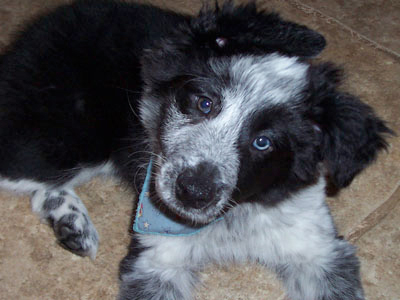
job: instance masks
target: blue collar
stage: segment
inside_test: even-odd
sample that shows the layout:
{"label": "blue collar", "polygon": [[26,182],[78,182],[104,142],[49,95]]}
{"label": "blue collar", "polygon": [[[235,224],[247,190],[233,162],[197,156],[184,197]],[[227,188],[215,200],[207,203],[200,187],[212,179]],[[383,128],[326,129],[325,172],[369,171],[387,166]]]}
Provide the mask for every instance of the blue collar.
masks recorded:
{"label": "blue collar", "polygon": [[[152,161],[151,159],[147,169],[146,177],[139,197],[139,201],[137,207],[135,221],[133,226],[133,230],[138,233],[167,236],[189,236],[197,233],[209,225],[210,224],[193,227],[187,224],[180,223],[179,221],[173,219],[171,216],[167,215],[158,208],[149,197],[150,182],[152,165]],[[222,218],[213,221],[216,222],[222,219]]]}

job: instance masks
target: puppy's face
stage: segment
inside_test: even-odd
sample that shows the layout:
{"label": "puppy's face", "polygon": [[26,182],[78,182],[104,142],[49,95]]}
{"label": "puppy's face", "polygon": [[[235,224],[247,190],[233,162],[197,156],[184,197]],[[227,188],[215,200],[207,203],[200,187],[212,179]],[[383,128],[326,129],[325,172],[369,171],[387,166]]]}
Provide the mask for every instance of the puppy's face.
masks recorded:
{"label": "puppy's face", "polygon": [[308,84],[307,74],[309,66],[295,58],[290,58],[275,54],[261,56],[236,56],[210,59],[197,67],[175,77],[155,90],[147,89],[141,108],[142,121],[147,130],[154,149],[158,155],[156,159],[156,189],[160,198],[168,207],[179,215],[195,222],[206,223],[216,218],[222,211],[236,202],[273,191],[279,194],[292,185],[313,181],[315,177],[317,161],[313,157],[318,144],[318,132],[314,131],[313,123],[305,117],[303,106],[304,91]]}
{"label": "puppy's face", "polygon": [[142,56],[142,77],[144,81],[144,89],[141,103],[141,119],[156,157],[155,168],[155,185],[160,200],[181,217],[199,223],[207,223],[214,219],[226,209],[242,201],[262,201],[270,204],[285,199],[290,194],[315,182],[320,173],[321,165],[337,188],[346,187],[359,172],[375,159],[378,151],[387,146],[383,135],[391,132],[369,107],[353,96],[339,91],[340,71],[331,64],[311,65],[304,60],[318,54],[325,47],[325,40],[320,34],[303,26],[282,20],[278,15],[258,12],[254,4],[235,7],[229,2],[220,9],[205,11],[181,26],[169,36],[155,42]]}

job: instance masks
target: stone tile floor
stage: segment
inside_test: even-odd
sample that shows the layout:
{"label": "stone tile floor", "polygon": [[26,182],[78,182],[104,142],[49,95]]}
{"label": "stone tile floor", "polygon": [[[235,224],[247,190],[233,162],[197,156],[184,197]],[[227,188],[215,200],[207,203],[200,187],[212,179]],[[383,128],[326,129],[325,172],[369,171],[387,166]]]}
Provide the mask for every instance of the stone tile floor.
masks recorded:
{"label": "stone tile floor", "polygon": [[[75,256],[57,246],[50,228],[40,223],[30,211],[29,200],[26,196],[17,196],[0,191],[0,299],[114,299],[117,291],[117,267],[128,246],[132,194],[110,180],[103,182],[97,179],[78,189],[78,193],[84,201],[101,236],[101,246],[95,262]],[[300,0],[258,0],[258,5],[262,8],[278,11],[286,18],[302,23],[323,33],[329,44],[319,60],[330,60],[342,66],[348,72],[344,89],[358,95],[377,110],[378,114],[388,121],[389,125],[400,134],[400,2],[393,0],[348,0]],[[341,233],[351,240],[359,249],[359,254],[362,264],[362,275],[367,297],[371,300],[400,300],[400,233],[399,229],[400,217],[400,138],[391,138],[389,151],[380,155],[378,161],[354,181],[351,186],[334,199],[328,200]],[[246,265],[227,268],[210,267],[202,275],[204,284],[197,293],[196,300],[208,300],[221,299],[238,300],[285,299],[279,282],[274,277],[257,266]],[[20,23],[38,13],[68,1],[60,0],[0,0],[0,50],[10,42],[11,34]],[[149,2],[179,11],[192,13],[201,7],[201,1],[191,0],[154,0]]]}

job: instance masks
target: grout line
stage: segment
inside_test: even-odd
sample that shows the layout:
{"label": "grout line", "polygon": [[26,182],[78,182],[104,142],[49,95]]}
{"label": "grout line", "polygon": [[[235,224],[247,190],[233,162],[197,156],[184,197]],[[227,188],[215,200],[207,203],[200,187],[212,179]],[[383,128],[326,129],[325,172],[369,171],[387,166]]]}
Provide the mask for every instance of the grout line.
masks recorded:
{"label": "grout line", "polygon": [[284,293],[276,300],[287,300],[286,295],[286,293]]}
{"label": "grout line", "polygon": [[360,40],[362,40],[371,46],[384,52],[400,60],[400,54],[378,43],[364,35],[354,30],[350,27],[337,19],[333,17],[326,15],[321,11],[312,7],[302,3],[296,0],[286,0],[289,4],[302,11],[307,14],[313,14],[325,20],[327,24],[335,23],[351,33],[352,36],[356,36]]}
{"label": "grout line", "polygon": [[356,226],[349,231],[346,235],[346,239],[352,243],[356,243],[360,238],[372,229],[382,221],[394,208],[400,201],[400,181],[394,191],[391,195],[390,195],[388,199],[373,211],[366,217]]}

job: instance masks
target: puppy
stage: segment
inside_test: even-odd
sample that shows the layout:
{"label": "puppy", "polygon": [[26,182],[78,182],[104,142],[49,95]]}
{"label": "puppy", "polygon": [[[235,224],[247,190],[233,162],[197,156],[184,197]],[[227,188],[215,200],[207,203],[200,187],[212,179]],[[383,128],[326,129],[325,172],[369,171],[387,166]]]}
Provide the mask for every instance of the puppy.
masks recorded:
{"label": "puppy", "polygon": [[190,299],[199,272],[207,263],[257,262],[277,272],[292,300],[364,300],[355,248],[339,237],[325,201],[326,176],[339,189],[348,186],[356,175],[375,159],[378,152],[386,147],[384,136],[391,132],[369,107],[352,95],[339,91],[340,71],[330,63],[315,65],[309,60],[322,51],[326,42],[321,35],[303,26],[282,20],[278,15],[257,11],[254,4],[235,6],[230,3],[214,9],[206,9],[194,17],[163,10],[151,6],[105,1],[84,1],[61,7],[31,23],[0,58],[0,184],[3,188],[32,193],[32,209],[53,227],[57,238],[64,247],[79,255],[95,257],[98,245],[98,235],[85,207],[73,190],[74,186],[98,174],[111,174],[140,189],[144,181],[149,190],[144,194],[165,218],[193,231],[183,234],[166,230],[145,233],[150,224],[146,221],[141,229],[137,226],[143,213],[143,202],[139,205],[132,242],[128,254],[120,266],[121,287],[118,299],[159,300]]}

